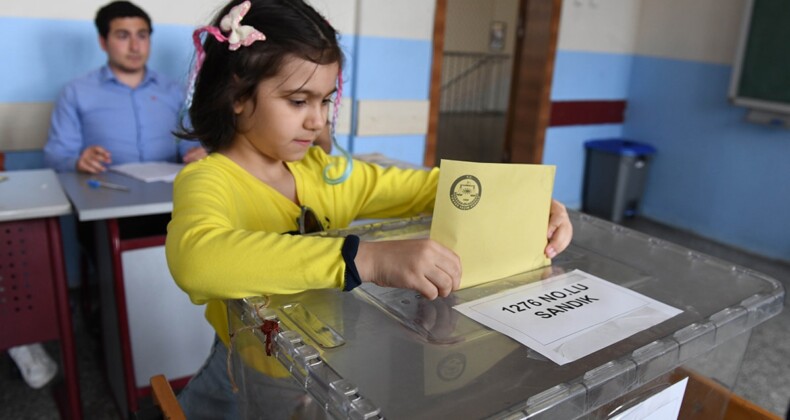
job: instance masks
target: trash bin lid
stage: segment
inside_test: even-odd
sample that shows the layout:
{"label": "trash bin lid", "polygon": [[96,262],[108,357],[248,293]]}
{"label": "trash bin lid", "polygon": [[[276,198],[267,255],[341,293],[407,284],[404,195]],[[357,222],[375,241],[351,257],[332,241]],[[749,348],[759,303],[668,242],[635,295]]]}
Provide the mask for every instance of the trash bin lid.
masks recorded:
{"label": "trash bin lid", "polygon": [[656,149],[651,145],[637,142],[625,139],[603,139],[601,140],[593,140],[585,142],[585,148],[604,152],[614,154],[630,156],[649,155],[656,153]]}

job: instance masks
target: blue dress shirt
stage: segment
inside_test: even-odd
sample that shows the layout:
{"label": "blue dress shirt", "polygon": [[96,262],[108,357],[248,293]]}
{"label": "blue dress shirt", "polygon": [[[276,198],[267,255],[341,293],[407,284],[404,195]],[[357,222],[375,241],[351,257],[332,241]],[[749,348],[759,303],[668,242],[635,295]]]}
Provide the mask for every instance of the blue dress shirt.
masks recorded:
{"label": "blue dress shirt", "polygon": [[175,162],[190,149],[199,146],[198,142],[180,140],[171,133],[177,128],[179,110],[183,103],[184,91],[180,85],[147,68],[143,81],[135,88],[131,88],[118,80],[106,65],[69,83],[59,97],[53,110],[47,144],[44,149],[45,164],[57,171],[76,171],[76,163],[85,148],[96,145],[104,147],[111,153],[112,164],[151,161],[166,161]]}

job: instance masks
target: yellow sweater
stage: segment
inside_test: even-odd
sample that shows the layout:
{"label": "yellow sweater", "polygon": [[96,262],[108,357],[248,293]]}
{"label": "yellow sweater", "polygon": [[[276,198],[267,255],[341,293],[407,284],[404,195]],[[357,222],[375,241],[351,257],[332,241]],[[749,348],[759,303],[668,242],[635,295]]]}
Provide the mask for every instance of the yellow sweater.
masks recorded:
{"label": "yellow sweater", "polygon": [[[223,155],[215,153],[200,161],[187,165],[175,180],[173,210],[166,242],[167,261],[173,278],[195,304],[207,304],[206,317],[225,344],[229,344],[227,312],[223,300],[273,294],[291,294],[318,288],[343,288],[345,264],[340,253],[344,238],[324,238],[297,236],[282,233],[296,230],[300,207]],[[323,168],[332,161],[342,167],[342,159],[326,155],[319,147],[312,147],[303,160],[287,164],[295,179],[297,196],[301,204],[312,208],[327,229],[347,227],[352,220],[364,218],[406,217],[433,210],[439,169],[427,171],[385,168],[355,160],[352,175],[342,184],[328,185],[322,178]]]}

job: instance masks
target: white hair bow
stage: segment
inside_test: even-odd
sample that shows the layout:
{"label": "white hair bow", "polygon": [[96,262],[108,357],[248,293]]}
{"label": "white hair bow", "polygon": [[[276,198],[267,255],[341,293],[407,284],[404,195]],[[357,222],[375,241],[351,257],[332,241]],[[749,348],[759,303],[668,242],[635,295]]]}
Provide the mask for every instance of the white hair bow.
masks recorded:
{"label": "white hair bow", "polygon": [[223,17],[220,23],[220,29],[224,32],[230,34],[226,35],[229,45],[229,50],[233,51],[237,50],[240,46],[248,46],[257,41],[262,41],[266,39],[264,34],[251,26],[245,25],[241,25],[241,21],[251,7],[251,1],[247,0],[242,3],[233,7],[227,15]]}

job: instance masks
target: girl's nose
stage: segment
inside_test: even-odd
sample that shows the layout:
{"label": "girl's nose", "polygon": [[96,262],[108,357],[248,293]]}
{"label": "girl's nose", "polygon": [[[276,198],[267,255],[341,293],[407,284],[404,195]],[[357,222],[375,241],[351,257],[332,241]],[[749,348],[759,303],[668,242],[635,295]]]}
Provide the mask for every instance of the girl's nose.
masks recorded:
{"label": "girl's nose", "polygon": [[305,121],[305,128],[312,131],[319,131],[323,130],[327,120],[326,110],[321,106],[317,106],[311,107],[311,110]]}

